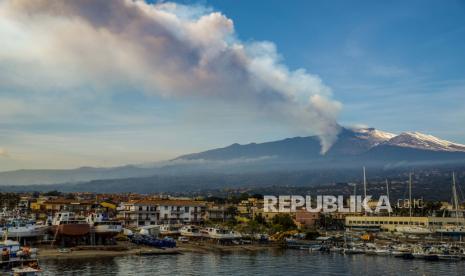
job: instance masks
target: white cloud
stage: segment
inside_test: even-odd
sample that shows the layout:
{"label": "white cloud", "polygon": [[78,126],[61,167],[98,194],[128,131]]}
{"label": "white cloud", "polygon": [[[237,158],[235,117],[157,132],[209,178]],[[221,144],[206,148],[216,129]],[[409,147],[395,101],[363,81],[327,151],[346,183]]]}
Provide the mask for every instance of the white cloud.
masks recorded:
{"label": "white cloud", "polygon": [[[0,89],[43,95],[47,93],[78,93],[84,97],[95,92],[110,93],[123,87],[154,95],[173,99],[190,98],[236,103],[239,107],[268,113],[310,133],[320,134],[323,152],[330,147],[338,132],[336,118],[342,105],[331,99],[331,91],[318,76],[310,74],[303,69],[293,71],[285,66],[273,43],[269,42],[243,43],[236,37],[233,21],[222,14],[200,6],[188,6],[166,3],[152,5],[141,1],[119,0],[48,1],[8,0],[0,3],[0,40],[3,44],[0,50]],[[18,112],[19,107],[10,112]]]}

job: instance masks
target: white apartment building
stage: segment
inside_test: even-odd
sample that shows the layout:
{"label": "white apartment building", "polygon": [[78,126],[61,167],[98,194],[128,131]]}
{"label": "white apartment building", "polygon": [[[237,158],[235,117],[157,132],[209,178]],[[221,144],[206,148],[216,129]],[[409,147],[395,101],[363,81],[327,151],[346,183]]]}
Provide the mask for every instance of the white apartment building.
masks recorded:
{"label": "white apartment building", "polygon": [[123,220],[125,226],[130,226],[137,227],[149,225],[174,224],[194,224],[202,222],[206,208],[204,202],[189,200],[137,200],[123,203],[118,212],[118,217]]}

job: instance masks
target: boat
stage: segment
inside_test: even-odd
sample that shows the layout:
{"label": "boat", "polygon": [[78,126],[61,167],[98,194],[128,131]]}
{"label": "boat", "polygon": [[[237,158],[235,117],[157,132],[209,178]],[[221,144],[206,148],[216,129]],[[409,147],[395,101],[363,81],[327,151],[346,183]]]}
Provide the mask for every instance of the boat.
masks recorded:
{"label": "boat", "polygon": [[441,254],[437,255],[439,260],[448,261],[459,261],[463,258],[459,255],[445,254]]}
{"label": "boat", "polygon": [[231,233],[235,239],[239,239],[242,238],[242,234],[240,232],[236,231],[231,231]]}
{"label": "boat", "polygon": [[95,233],[100,235],[109,236],[114,236],[121,232],[122,230],[122,224],[120,221],[110,220],[106,218],[103,214],[90,214],[86,219],[89,224]]}
{"label": "boat", "polygon": [[465,235],[465,226],[458,225],[454,225],[450,224],[452,225],[446,225],[442,227],[435,230],[435,232],[439,234],[450,235]]}
{"label": "boat", "polygon": [[363,248],[357,247],[347,247],[349,248],[344,248],[343,253],[346,254],[361,254],[365,253],[365,250]]}
{"label": "boat", "polygon": [[390,252],[391,255],[395,257],[402,257],[410,255],[414,256],[410,253],[412,253],[412,249],[404,245],[401,245],[397,246],[393,246],[393,248]]}
{"label": "boat", "polygon": [[182,227],[181,226],[180,232],[181,236],[192,237],[201,237],[202,235],[200,231],[200,228],[196,226],[192,225],[186,225]]}
{"label": "boat", "polygon": [[16,256],[16,253],[20,251],[20,245],[18,241],[14,241],[5,239],[6,240],[1,241],[0,244],[0,252],[4,253],[7,252],[11,255]]}
{"label": "boat", "polygon": [[202,236],[214,239],[234,239],[234,236],[231,231],[230,231],[226,229],[211,227],[208,227],[201,229]]}
{"label": "boat", "polygon": [[322,251],[323,249],[322,243],[317,241],[311,241],[293,238],[286,238],[284,239],[286,247],[287,248],[292,249],[307,250],[310,252],[318,251]]}
{"label": "boat", "polygon": [[[139,234],[143,236],[145,236],[158,237],[160,234],[160,226],[158,225],[146,225],[148,226],[144,226],[140,227]],[[134,235],[132,231],[128,229],[124,229],[124,233],[125,232],[127,236],[134,236]]]}
{"label": "boat", "polygon": [[[434,233],[428,228],[424,226],[415,225],[411,225],[409,221],[408,225],[397,226],[396,225],[395,230],[400,233],[410,235],[426,235]],[[412,217],[412,173],[410,173],[409,176],[409,214],[410,220]]]}
{"label": "boat", "polygon": [[38,275],[38,273],[42,272],[42,270],[38,268],[35,268],[27,266],[25,267],[16,267],[12,269],[13,276],[33,276]]}
{"label": "boat", "polygon": [[55,214],[55,215],[52,221],[52,230],[56,235],[75,236],[80,236],[87,235],[90,231],[90,226],[86,219],[76,217],[74,213],[68,212],[59,212]]}
{"label": "boat", "polygon": [[19,242],[15,241],[7,240],[4,234],[4,240],[0,242],[0,252],[1,256],[0,263],[0,274],[3,275],[2,272],[7,272],[10,276],[13,272],[13,275],[36,275],[40,270],[36,257],[37,249],[33,249],[26,247],[21,248]]}
{"label": "boat", "polygon": [[179,225],[169,224],[163,224],[165,225],[160,225],[160,235],[167,236],[175,236],[180,234],[180,227]]}
{"label": "boat", "polygon": [[313,252],[322,251],[322,245],[320,244],[315,244],[313,245],[312,245],[308,247],[308,251],[311,253]]}
{"label": "boat", "polygon": [[375,255],[380,256],[385,256],[390,255],[391,251],[390,253],[390,250],[386,249],[376,249],[374,253]]}
{"label": "boat", "polygon": [[417,247],[418,248],[414,248],[412,253],[410,254],[416,259],[421,259],[431,261],[435,261],[439,260],[438,254],[435,253],[435,251],[427,248]]}
{"label": "boat", "polygon": [[404,234],[423,235],[432,234],[433,232],[429,229],[425,227],[413,225],[408,225],[404,226],[399,226],[395,227],[395,229],[396,231]]}
{"label": "boat", "polygon": [[340,247],[332,247],[328,250],[331,252],[341,252],[341,254],[344,250],[344,248]]}
{"label": "boat", "polygon": [[28,238],[32,238],[39,237],[44,235],[48,229],[48,226],[44,225],[37,224],[33,221],[24,219],[10,219],[3,227],[0,231],[2,235],[6,234],[7,238],[14,239]]}
{"label": "boat", "polygon": [[414,259],[414,255],[412,253],[408,252],[397,252],[393,254],[394,256],[398,258],[409,259]]}

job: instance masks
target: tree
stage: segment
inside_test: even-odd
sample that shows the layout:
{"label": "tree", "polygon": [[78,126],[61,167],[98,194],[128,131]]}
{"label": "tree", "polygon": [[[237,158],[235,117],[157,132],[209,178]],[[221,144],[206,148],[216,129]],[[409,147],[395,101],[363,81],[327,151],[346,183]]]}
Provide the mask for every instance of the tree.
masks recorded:
{"label": "tree", "polygon": [[225,211],[225,217],[235,217],[238,213],[238,211],[236,207],[234,206],[228,206]]}
{"label": "tree", "polygon": [[275,216],[274,216],[272,220],[273,227],[282,231],[286,231],[296,229],[296,226],[292,218],[289,214],[279,214]]}
{"label": "tree", "polygon": [[45,196],[61,196],[61,192],[57,191],[58,190],[55,190],[51,191],[44,193]]}
{"label": "tree", "polygon": [[260,224],[263,225],[265,225],[266,227],[267,223],[266,220],[260,212],[259,214],[254,217],[254,221],[255,221]]}

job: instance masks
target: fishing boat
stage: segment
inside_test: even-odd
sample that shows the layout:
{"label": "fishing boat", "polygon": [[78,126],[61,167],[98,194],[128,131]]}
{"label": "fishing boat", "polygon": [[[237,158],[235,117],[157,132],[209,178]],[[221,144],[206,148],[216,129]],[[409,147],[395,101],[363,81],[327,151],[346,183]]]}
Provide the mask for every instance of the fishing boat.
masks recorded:
{"label": "fishing boat", "polygon": [[68,212],[59,212],[55,214],[55,215],[52,221],[52,231],[55,235],[76,236],[80,236],[87,235],[90,231],[90,226],[86,219],[76,217],[74,213]]}
{"label": "fishing boat", "polygon": [[21,248],[19,242],[15,241],[7,240],[6,235],[4,235],[4,240],[0,242],[0,252],[1,256],[0,263],[0,275],[4,275],[3,272],[7,275],[36,275],[40,270],[36,256],[37,250],[26,247]]}
{"label": "fishing boat", "polygon": [[180,229],[180,233],[182,236],[191,237],[201,237],[202,235],[200,232],[200,228],[196,226],[192,225],[185,225]]}
{"label": "fishing boat", "polygon": [[0,234],[6,234],[7,238],[15,239],[28,238],[32,238],[39,237],[44,235],[48,229],[48,226],[44,225],[37,224],[33,221],[22,219],[10,219],[3,227]]}
{"label": "fishing boat", "polygon": [[122,230],[122,224],[120,221],[110,220],[102,214],[96,214],[92,213],[86,219],[88,223],[95,233],[100,235],[107,236],[114,236],[121,232]]}
{"label": "fishing boat", "polygon": [[220,228],[211,227],[207,227],[202,229],[201,230],[202,236],[214,239],[234,239],[234,235],[229,230]]}
{"label": "fishing boat", "polygon": [[164,236],[176,236],[180,234],[180,228],[182,228],[178,225],[170,224],[163,224],[165,225],[160,225],[160,234]]}

